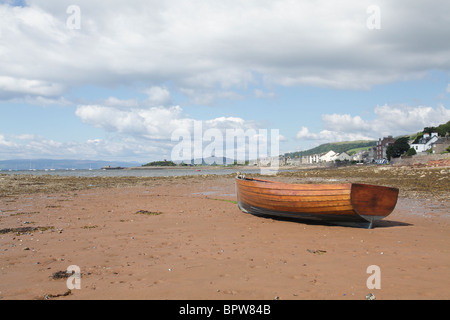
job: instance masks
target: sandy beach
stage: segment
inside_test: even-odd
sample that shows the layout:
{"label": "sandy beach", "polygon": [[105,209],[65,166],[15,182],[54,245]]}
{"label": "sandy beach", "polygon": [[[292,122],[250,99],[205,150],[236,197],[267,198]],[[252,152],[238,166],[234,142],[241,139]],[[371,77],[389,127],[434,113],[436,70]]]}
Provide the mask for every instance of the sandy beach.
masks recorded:
{"label": "sandy beach", "polygon": [[[251,299],[273,300],[336,299],[364,300],[370,292],[378,300],[401,299],[450,299],[450,200],[450,170],[448,166],[400,167],[355,166],[347,168],[304,170],[279,174],[269,179],[297,183],[325,182],[334,183],[345,181],[380,184],[400,188],[400,198],[393,213],[370,230],[366,229],[258,217],[241,212],[236,204],[234,179],[233,175],[159,178],[81,178],[71,177],[0,175],[0,299],[8,300],[25,299],[152,299],[246,300]],[[81,274],[80,289],[68,290],[64,272],[71,265],[79,266]],[[369,289],[367,267],[377,265],[381,272],[381,289]]]}

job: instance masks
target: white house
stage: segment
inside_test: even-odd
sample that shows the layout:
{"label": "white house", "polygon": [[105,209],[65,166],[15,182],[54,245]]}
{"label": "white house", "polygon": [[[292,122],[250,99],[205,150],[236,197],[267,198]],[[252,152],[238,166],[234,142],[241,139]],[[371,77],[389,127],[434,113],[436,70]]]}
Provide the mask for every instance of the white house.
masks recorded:
{"label": "white house", "polygon": [[301,162],[307,164],[318,163],[319,161],[320,155],[318,154],[313,154],[315,155],[302,156]]}
{"label": "white house", "polygon": [[417,153],[421,152],[425,152],[432,148],[432,144],[436,142],[438,139],[438,133],[431,133],[431,137],[430,134],[424,134],[422,138],[419,139],[418,143],[414,144],[411,144],[410,147],[415,149]]}
{"label": "white house", "polygon": [[353,158],[346,153],[347,152],[341,152],[343,153],[335,154],[332,160],[335,161],[344,161],[348,160],[346,161],[351,161],[352,159]]}
{"label": "white house", "polygon": [[322,162],[331,162],[335,160],[334,158],[337,154],[333,151],[331,150],[324,154],[323,154],[319,157],[319,161]]}

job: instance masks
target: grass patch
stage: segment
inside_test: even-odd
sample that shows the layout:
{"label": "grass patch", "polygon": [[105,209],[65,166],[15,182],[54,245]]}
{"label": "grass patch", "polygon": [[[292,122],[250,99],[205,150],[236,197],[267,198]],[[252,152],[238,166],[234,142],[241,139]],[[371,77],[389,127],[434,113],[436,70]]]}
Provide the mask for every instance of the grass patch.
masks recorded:
{"label": "grass patch", "polygon": [[13,216],[28,215],[38,214],[41,212],[37,211],[34,211],[36,212],[20,212],[12,214],[9,216]]}
{"label": "grass patch", "polygon": [[135,213],[137,214],[150,215],[155,216],[160,215],[163,213],[161,212],[155,212],[144,210],[140,210]]}
{"label": "grass patch", "polygon": [[227,202],[235,204],[238,204],[238,202],[234,200],[221,199],[215,198],[208,198],[206,199],[221,201]]}
{"label": "grass patch", "polygon": [[42,297],[43,300],[47,300],[60,297],[64,297],[68,296],[72,294],[72,291],[69,289],[63,293],[59,294],[44,294]]}
{"label": "grass patch", "polygon": [[98,228],[98,226],[96,225],[89,226],[87,225],[80,228],[85,229],[91,229]]}
{"label": "grass patch", "polygon": [[0,234],[14,233],[19,234],[25,234],[30,232],[39,231],[45,231],[50,229],[54,229],[53,225],[49,227],[28,227],[10,228],[0,229]]}

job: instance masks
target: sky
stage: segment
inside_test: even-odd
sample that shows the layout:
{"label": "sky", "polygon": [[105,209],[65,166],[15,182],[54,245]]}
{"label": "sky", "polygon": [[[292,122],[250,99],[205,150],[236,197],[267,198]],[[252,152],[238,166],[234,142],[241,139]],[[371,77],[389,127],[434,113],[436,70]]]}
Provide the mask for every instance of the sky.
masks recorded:
{"label": "sky", "polygon": [[377,139],[384,136],[409,134],[450,121],[450,2],[445,0],[420,1],[356,0],[333,1],[317,0],[189,0],[154,1],[150,0],[109,1],[65,0],[0,0],[0,160],[42,158],[138,161],[143,163],[171,158],[176,141],[172,137],[178,129],[194,135],[194,123],[202,123],[203,130],[214,129],[225,134],[227,129],[258,130],[279,130],[279,153],[306,150],[326,142]]}

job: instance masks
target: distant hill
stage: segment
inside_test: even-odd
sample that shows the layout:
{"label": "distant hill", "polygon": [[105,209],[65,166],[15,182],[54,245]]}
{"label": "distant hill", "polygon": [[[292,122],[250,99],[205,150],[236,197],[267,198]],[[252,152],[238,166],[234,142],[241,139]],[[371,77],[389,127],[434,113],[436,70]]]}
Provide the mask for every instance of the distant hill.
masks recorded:
{"label": "distant hill", "polygon": [[376,146],[377,142],[376,140],[361,140],[357,141],[352,141],[329,143],[323,144],[314,148],[308,150],[288,153],[285,154],[286,157],[292,157],[290,158],[297,157],[325,153],[332,150],[337,153],[341,153],[344,152],[349,153],[353,153],[360,149],[364,149]]}
{"label": "distant hill", "polygon": [[[377,142],[376,140],[360,140],[358,141],[349,141],[343,142],[329,143],[323,144],[319,146],[308,150],[288,153],[285,154],[286,158],[288,156],[292,158],[298,156],[307,156],[309,155],[325,153],[331,150],[338,153],[346,152],[350,155],[358,151],[359,150],[363,150],[372,147],[376,146]],[[450,121],[447,122],[436,127],[425,127],[423,131],[414,134],[395,137],[397,139],[401,137],[407,137],[411,140],[415,140],[416,142],[422,137],[424,133],[428,133],[437,132],[440,136],[444,136],[448,133],[450,133]]]}

